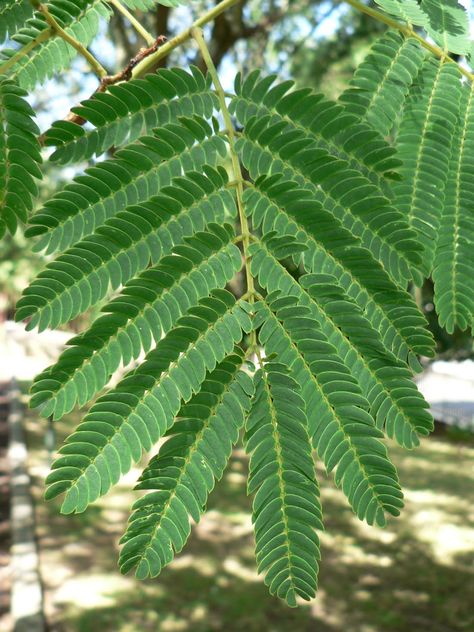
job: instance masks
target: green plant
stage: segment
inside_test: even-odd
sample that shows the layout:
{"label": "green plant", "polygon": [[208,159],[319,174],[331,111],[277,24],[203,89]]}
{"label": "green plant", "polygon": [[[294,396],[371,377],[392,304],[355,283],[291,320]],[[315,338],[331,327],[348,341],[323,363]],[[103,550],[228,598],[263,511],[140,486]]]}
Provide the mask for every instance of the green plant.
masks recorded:
{"label": "green plant", "polygon": [[[156,576],[186,544],[191,518],[197,522],[242,430],[250,462],[248,489],[253,498],[257,564],[272,592],[295,606],[297,596],[312,599],[316,590],[322,516],[312,450],[334,476],[359,519],[381,526],[404,506],[398,476],[382,441],[385,435],[410,449],[434,427],[425,402],[411,378],[420,369],[419,356],[433,357],[435,344],[408,289],[432,274],[438,315],[447,332],[472,326],[474,295],[472,279],[474,109],[471,72],[448,55],[471,55],[467,16],[458,2],[380,0],[384,13],[353,0],[348,3],[392,28],[375,44],[337,103],[255,71],[235,79],[234,94],[225,93],[200,28],[239,1],[224,0],[163,46],[136,25],[149,44],[122,72],[110,77],[86,48],[111,8],[101,0],[53,0],[43,5],[33,1],[37,12],[12,36],[21,46],[2,54],[1,77],[2,157],[5,168],[2,214],[4,229],[14,230],[30,209],[40,160],[37,130],[22,92],[68,64],[75,52],[82,54],[101,79],[97,92],[43,134],[44,145],[56,147],[50,159],[63,165],[114,152],[74,179],[30,217],[26,237],[38,237],[35,249],[57,254],[24,293],[17,307],[17,318],[40,330],[64,324],[109,296],[103,312],[33,384],[31,404],[55,419],[94,399],[121,366],[137,363],[116,385],[98,398],[59,452],[47,481],[46,499],[64,494],[63,513],[82,512],[162,438],[167,437],[140,477],[138,489],[150,490],[135,503],[119,561],[124,573],[135,567],[138,578]],[[144,75],[151,66],[190,38],[195,40],[208,72],[206,77],[197,67],[164,69]],[[235,296],[225,288],[244,267],[247,286]],[[18,3],[14,5],[5,24],[11,35],[21,23]],[[145,11],[151,0],[124,4]],[[436,44],[429,43],[412,25],[421,26]],[[128,14],[118,0],[108,4]]]}

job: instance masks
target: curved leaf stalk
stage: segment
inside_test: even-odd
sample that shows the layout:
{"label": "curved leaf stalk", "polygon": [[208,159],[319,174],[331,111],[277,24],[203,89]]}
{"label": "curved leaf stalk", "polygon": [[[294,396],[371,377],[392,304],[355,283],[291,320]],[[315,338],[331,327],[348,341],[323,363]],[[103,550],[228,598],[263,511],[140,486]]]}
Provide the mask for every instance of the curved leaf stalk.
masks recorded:
{"label": "curved leaf stalk", "polygon": [[0,75],[5,74],[12,68],[25,56],[32,50],[37,46],[46,41],[54,34],[54,30],[51,27],[41,32],[36,38],[32,40],[4,63],[0,65]]}
{"label": "curved leaf stalk", "polygon": [[[243,178],[239,158],[235,148],[235,131],[232,122],[229,110],[227,106],[225,92],[220,81],[217,71],[203,36],[202,30],[198,27],[193,27],[191,32],[193,37],[198,45],[204,61],[212,79],[219,101],[227,133],[233,172],[239,217],[242,233],[242,243],[247,285],[247,291],[251,304],[254,300],[255,294],[254,280],[251,272],[248,251],[250,244],[250,232],[248,222],[243,203]],[[251,337],[251,347],[256,348],[256,333],[252,330]]]}
{"label": "curved leaf stalk", "polygon": [[346,0],[348,4],[357,10],[385,24],[391,28],[398,30],[407,37],[415,38],[423,47],[441,60],[453,63],[457,65],[461,73],[470,81],[474,81],[474,74],[459,64],[443,50],[439,47],[430,43],[417,33],[410,24],[403,24],[397,20],[385,15],[381,12],[368,6],[357,0]]}
{"label": "curved leaf stalk", "polygon": [[108,0],[109,3],[128,20],[137,33],[139,33],[149,46],[153,45],[155,41],[155,37],[149,33],[135,17],[119,0]]}
{"label": "curved leaf stalk", "polygon": [[133,77],[139,77],[145,74],[151,68],[155,66],[157,62],[166,57],[174,50],[193,37],[192,31],[196,28],[199,28],[216,19],[222,13],[240,1],[241,0],[223,0],[208,11],[202,14],[199,18],[195,20],[191,26],[180,33],[170,40],[155,53],[149,56],[134,68]]}

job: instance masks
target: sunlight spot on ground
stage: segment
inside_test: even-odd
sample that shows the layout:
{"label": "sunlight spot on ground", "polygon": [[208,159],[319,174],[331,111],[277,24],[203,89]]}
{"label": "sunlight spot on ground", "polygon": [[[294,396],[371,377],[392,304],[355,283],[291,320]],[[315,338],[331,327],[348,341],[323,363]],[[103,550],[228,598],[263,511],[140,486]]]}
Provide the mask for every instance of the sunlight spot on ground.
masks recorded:
{"label": "sunlight spot on ground", "polygon": [[353,538],[346,537],[336,532],[331,533],[327,531],[319,532],[318,533],[319,538],[322,544],[328,547],[333,547],[341,545],[342,547],[344,544],[345,539],[349,544],[353,542]]}
{"label": "sunlight spot on ground", "polygon": [[[343,618],[341,614],[337,612],[333,606],[329,607],[327,595],[326,591],[320,587],[317,594],[317,598],[310,603],[310,610],[312,617],[322,620],[329,626],[331,626],[337,629],[341,629]],[[298,599],[298,603],[302,604],[306,604],[308,603]],[[316,632],[317,628],[315,628],[315,632]]]}
{"label": "sunlight spot on ground", "polygon": [[474,448],[470,447],[470,446],[454,444],[440,440],[435,437],[430,437],[430,438],[422,440],[421,446],[418,451],[419,456],[422,457],[428,452],[437,453],[445,455],[448,454],[455,455],[459,453],[467,457],[474,457]]}
{"label": "sunlight spot on ground", "polygon": [[231,584],[231,579],[228,577],[223,575],[219,575],[217,576],[216,577],[216,585],[220,588],[228,588]]}
{"label": "sunlight spot on ground", "polygon": [[194,569],[201,575],[205,577],[210,577],[214,576],[217,570],[217,566],[216,561],[208,557],[191,555],[190,553],[177,556],[169,567],[169,569],[175,571],[183,569]]}
{"label": "sunlight spot on ground", "polygon": [[393,559],[390,557],[385,555],[366,553],[363,549],[356,545],[347,545],[339,551],[340,555],[340,563],[350,565],[369,565],[375,567],[390,567],[393,563]]}
{"label": "sunlight spot on ground", "polygon": [[233,575],[245,581],[259,581],[259,577],[255,570],[252,570],[243,565],[237,558],[233,557],[229,557],[224,560],[223,566],[224,570]]}
{"label": "sunlight spot on ground", "polygon": [[142,468],[133,467],[131,470],[121,477],[118,486],[122,485],[128,488],[135,485],[138,479],[142,472]]}
{"label": "sunlight spot on ground", "polygon": [[[405,498],[407,506],[415,515],[415,519],[424,529],[429,527],[433,517],[425,515],[424,508],[429,507],[436,513],[436,520],[441,520],[441,522],[469,524],[469,522],[474,520],[474,514],[472,504],[469,498],[464,498],[441,493],[437,491],[423,490],[415,490],[405,489]],[[424,525],[423,520],[427,518],[431,521]]]}
{"label": "sunlight spot on ground", "polygon": [[324,499],[329,499],[347,507],[347,501],[344,496],[340,489],[333,487],[323,487],[321,490],[321,494],[323,505],[323,511],[324,509]]}
{"label": "sunlight spot on ground", "polygon": [[226,481],[234,485],[245,485],[246,481],[246,477],[243,473],[231,471],[226,475]]}
{"label": "sunlight spot on ground", "polygon": [[354,520],[355,527],[361,536],[387,545],[392,543],[396,540],[397,536],[395,532],[380,528],[368,525],[366,522],[362,522],[358,520]]}
{"label": "sunlight spot on ground", "polygon": [[[158,613],[153,610],[149,609],[139,614],[137,612],[129,613],[129,618],[132,619],[121,624],[119,628],[113,630],[113,632],[137,632],[138,629],[143,630],[162,630],[163,628],[158,626],[160,623],[160,618]],[[99,626],[93,628],[94,632]],[[88,628],[83,632],[88,632]],[[140,628],[137,628],[139,624]]]}
{"label": "sunlight spot on ground", "polygon": [[115,598],[113,594],[120,591],[132,591],[136,583],[132,580],[118,575],[106,574],[94,575],[88,574],[82,576],[70,578],[60,585],[55,594],[54,601],[55,604],[62,604],[66,603],[73,604],[81,609],[89,609],[99,607],[109,607],[115,603]]}
{"label": "sunlight spot on ground", "polygon": [[410,590],[405,590],[399,589],[393,591],[393,595],[395,599],[403,602],[418,603],[428,603],[430,599],[430,594],[421,592],[417,592]]}
{"label": "sunlight spot on ground", "polygon": [[209,510],[203,517],[195,531],[199,538],[203,540],[222,541],[220,542],[231,541],[246,536],[252,532],[252,527],[251,518],[249,514],[241,512],[236,512],[230,515],[225,514],[216,510]]}
{"label": "sunlight spot on ground", "polygon": [[239,471],[239,472],[244,470],[244,466],[242,461],[241,460],[233,459],[231,462],[231,466],[232,470],[234,470]]}
{"label": "sunlight spot on ground", "polygon": [[[403,467],[412,469],[415,471],[442,473],[447,476],[451,475],[459,475],[460,471],[459,466],[459,458],[469,462],[470,454],[463,453],[460,448],[457,453],[449,455],[458,461],[455,463],[443,463],[444,455],[440,455],[440,459],[435,458],[435,454],[430,462],[430,456],[426,455],[424,460],[420,459],[420,455],[414,456],[405,456],[397,459],[398,463],[403,465]],[[462,476],[468,478],[474,476],[474,451],[472,454],[473,461],[466,467],[462,467]]]}
{"label": "sunlight spot on ground", "polygon": [[49,574],[43,580],[48,589],[60,587],[66,583],[69,579],[75,575],[74,570],[64,562],[64,557],[62,554],[56,555],[48,554],[48,567],[54,567],[54,574]]}
{"label": "sunlight spot on ground", "polygon": [[194,555],[184,553],[175,558],[172,563],[171,568],[175,570],[189,568],[195,565],[195,561],[196,559]]}
{"label": "sunlight spot on ground", "polygon": [[461,527],[453,524],[446,521],[445,513],[432,509],[418,512],[413,518],[412,521],[418,532],[419,539],[431,545],[434,555],[441,564],[454,564],[456,555],[469,551],[474,551],[474,530],[466,527]]}
{"label": "sunlight spot on ground", "polygon": [[459,497],[441,493],[437,491],[427,490],[412,490],[405,488],[404,491],[405,499],[413,503],[417,506],[422,505],[432,505],[434,504],[445,507],[450,511],[452,508],[453,504],[464,505],[469,506],[469,501]]}
{"label": "sunlight spot on ground", "polygon": [[319,536],[322,544],[327,547],[337,551],[340,564],[355,565],[365,565],[379,567],[388,567],[392,565],[393,559],[388,556],[380,554],[380,551],[376,554],[366,552],[357,544],[357,540],[352,537],[344,536],[340,534],[331,534],[327,532],[321,532]]}
{"label": "sunlight spot on ground", "polygon": [[69,556],[90,558],[90,550],[86,543],[78,542],[73,542],[62,545],[62,552]]}
{"label": "sunlight spot on ground", "polygon": [[159,627],[160,632],[180,632],[184,630],[189,630],[188,624],[185,620],[181,619],[168,619],[160,623],[160,629]]}
{"label": "sunlight spot on ground", "polygon": [[364,586],[376,586],[380,584],[380,577],[371,574],[367,574],[365,575],[364,575],[360,578],[359,583]]}
{"label": "sunlight spot on ground", "polygon": [[406,500],[413,502],[416,506],[423,505],[439,505],[449,507],[457,500],[456,497],[447,494],[443,494],[437,491],[433,491],[429,489],[408,489],[405,487],[403,491]]}
{"label": "sunlight spot on ground", "polygon": [[194,622],[197,622],[202,621],[206,619],[208,615],[208,609],[202,604],[197,604],[199,605],[195,606],[190,615],[190,620]]}
{"label": "sunlight spot on ground", "polygon": [[44,480],[49,473],[50,472],[50,468],[49,463],[43,462],[44,463],[34,465],[29,468],[30,474],[40,479]]}

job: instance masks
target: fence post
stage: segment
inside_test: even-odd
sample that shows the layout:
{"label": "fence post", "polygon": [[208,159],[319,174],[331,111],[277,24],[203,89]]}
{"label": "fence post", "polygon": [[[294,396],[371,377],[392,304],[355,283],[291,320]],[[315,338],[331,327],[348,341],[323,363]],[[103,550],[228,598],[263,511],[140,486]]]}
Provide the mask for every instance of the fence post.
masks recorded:
{"label": "fence post", "polygon": [[27,467],[27,451],[24,434],[20,393],[16,380],[12,377],[10,389],[10,410],[8,419],[9,431],[9,447],[8,454],[11,471],[11,531],[12,539],[11,556],[12,578],[11,611],[15,632],[44,632],[43,599],[39,571],[39,559],[35,534],[33,500],[32,502],[30,479]]}

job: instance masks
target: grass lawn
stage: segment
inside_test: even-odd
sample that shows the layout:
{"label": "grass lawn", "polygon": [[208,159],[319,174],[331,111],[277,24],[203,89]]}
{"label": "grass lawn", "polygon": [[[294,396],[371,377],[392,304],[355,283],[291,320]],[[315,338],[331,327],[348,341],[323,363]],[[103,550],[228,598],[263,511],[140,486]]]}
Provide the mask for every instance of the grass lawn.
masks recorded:
{"label": "grass lawn", "polygon": [[[210,497],[208,513],[195,528],[186,548],[158,579],[144,582],[120,575],[117,569],[118,541],[127,519],[129,506],[138,493],[131,490],[140,470],[134,470],[109,494],[80,515],[66,517],[58,515],[59,502],[43,503],[43,480],[48,471],[48,457],[44,444],[45,421],[28,411],[27,426],[46,607],[50,632],[168,632],[179,631],[311,632],[474,631],[474,445],[441,435],[430,438],[415,452],[404,451],[390,443],[391,454],[398,468],[407,503],[401,518],[390,520],[387,529],[371,528],[355,519],[343,496],[321,469],[320,476],[326,532],[321,534],[322,556],[319,593],[315,601],[292,610],[270,595],[255,570],[249,500],[245,494],[247,460],[242,450],[237,449],[224,477]],[[78,418],[71,415],[57,424],[58,442],[71,430]]]}

